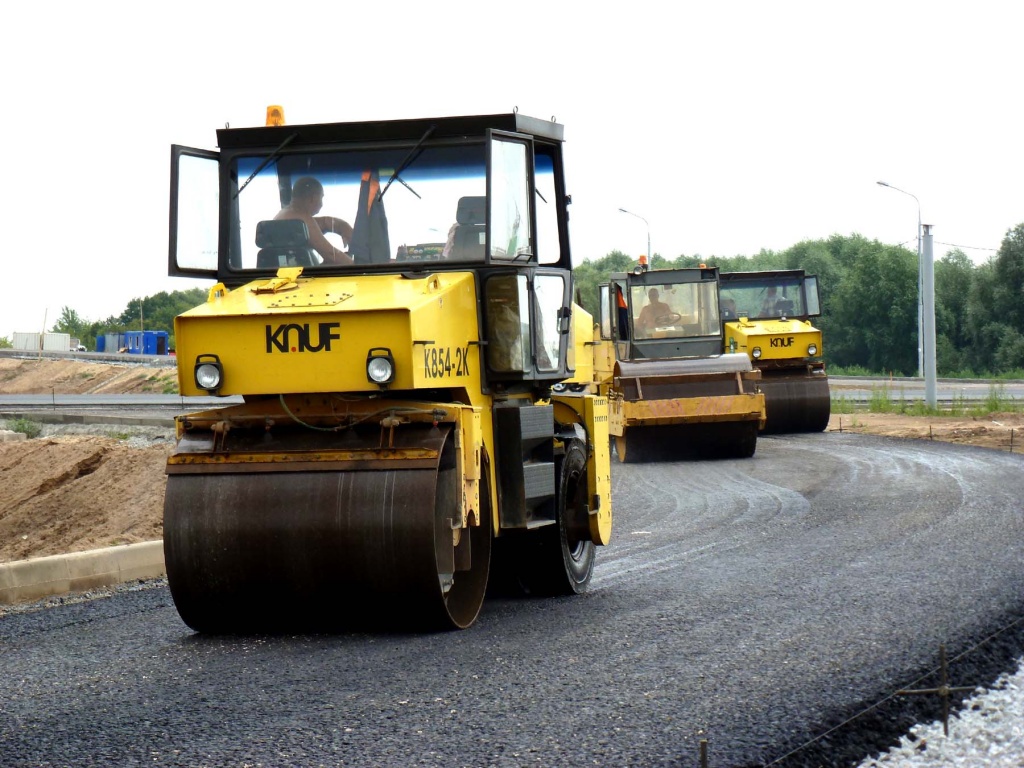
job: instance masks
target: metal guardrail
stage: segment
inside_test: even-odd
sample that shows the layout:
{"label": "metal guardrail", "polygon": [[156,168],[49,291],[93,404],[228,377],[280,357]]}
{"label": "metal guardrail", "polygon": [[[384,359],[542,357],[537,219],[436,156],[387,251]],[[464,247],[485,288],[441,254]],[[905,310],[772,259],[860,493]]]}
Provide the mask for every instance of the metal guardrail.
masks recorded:
{"label": "metal guardrail", "polygon": [[[829,377],[832,402],[843,401],[856,405],[863,405],[885,395],[893,403],[908,403],[925,402],[924,383],[921,378]],[[943,411],[975,403],[981,403],[993,397],[1012,404],[1024,403],[1024,381],[1016,380],[962,379],[940,379],[935,406]]]}
{"label": "metal guardrail", "polygon": [[70,359],[101,363],[111,363],[125,365],[141,365],[149,367],[175,367],[177,362],[176,355],[149,355],[130,353],[82,352],[65,352],[44,350],[32,351],[9,349],[0,349],[0,357],[17,358],[30,360],[39,359]]}

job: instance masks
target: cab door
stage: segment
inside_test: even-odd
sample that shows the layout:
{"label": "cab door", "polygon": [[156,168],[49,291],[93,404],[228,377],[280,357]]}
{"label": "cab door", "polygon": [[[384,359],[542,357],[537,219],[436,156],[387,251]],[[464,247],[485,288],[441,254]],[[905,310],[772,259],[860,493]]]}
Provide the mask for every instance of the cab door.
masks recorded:
{"label": "cab door", "polygon": [[219,246],[219,153],[211,151],[171,145],[171,171],[168,275],[176,277],[217,278]]}
{"label": "cab door", "polygon": [[517,270],[489,270],[482,280],[483,285],[487,370],[491,381],[560,381],[568,376],[567,359],[571,314],[571,274],[563,270],[542,268],[524,268]]}

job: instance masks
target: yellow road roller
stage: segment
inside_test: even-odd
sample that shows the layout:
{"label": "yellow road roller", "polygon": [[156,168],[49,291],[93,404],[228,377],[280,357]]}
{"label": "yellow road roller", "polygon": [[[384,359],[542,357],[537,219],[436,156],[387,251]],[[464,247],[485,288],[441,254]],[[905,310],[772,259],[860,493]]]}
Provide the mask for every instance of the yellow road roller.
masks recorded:
{"label": "yellow road roller", "polygon": [[821,315],[817,278],[798,269],[754,272],[722,273],[720,299],[724,332],[724,351],[746,354],[762,374],[761,387],[765,394],[767,417],[764,433],[821,432],[827,428],[830,415],[830,392],[823,359],[822,333],[810,319]]}
{"label": "yellow road roller", "polygon": [[574,304],[561,124],[513,114],[287,126],[278,107],[266,126],[217,130],[218,151],[172,146],[169,273],[214,280],[205,303],[175,318],[175,336],[180,392],[190,396],[235,396],[228,405],[178,417],[176,448],[168,459],[164,516],[164,550],[171,595],[183,622],[199,632],[328,631],[352,628],[415,630],[469,627],[478,617],[491,577],[533,594],[571,594],[585,591],[593,573],[596,546],[609,543],[612,521],[607,399],[597,394],[553,391],[589,354],[594,319]]}
{"label": "yellow road roller", "polygon": [[764,398],[759,389],[760,373],[744,354],[722,352],[722,328],[719,315],[718,268],[706,267],[650,271],[642,261],[632,272],[611,274],[609,282],[599,286],[599,336],[594,345],[594,389],[609,400],[610,428],[619,461],[634,462],[688,458],[751,457],[755,452],[758,433],[765,420]]}

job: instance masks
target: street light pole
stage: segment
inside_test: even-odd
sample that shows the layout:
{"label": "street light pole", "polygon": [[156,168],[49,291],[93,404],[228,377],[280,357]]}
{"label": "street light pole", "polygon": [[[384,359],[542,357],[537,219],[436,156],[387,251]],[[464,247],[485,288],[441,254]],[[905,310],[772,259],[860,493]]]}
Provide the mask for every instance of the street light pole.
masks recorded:
{"label": "street light pole", "polygon": [[911,193],[896,187],[884,181],[878,181],[877,184],[894,190],[913,198],[917,204],[918,211],[917,228],[918,283],[917,311],[918,319],[918,376],[924,376],[924,324],[923,301],[924,293],[922,283],[923,267],[922,262],[923,258],[922,251],[922,223],[920,202],[916,196]]}
{"label": "street light pole", "polygon": [[653,254],[651,253],[650,232],[649,224],[645,218],[623,208],[619,208],[619,211],[638,218],[644,222],[647,227],[647,257],[649,265],[653,259]]}
{"label": "street light pole", "polygon": [[925,402],[933,410],[937,405],[936,342],[934,295],[934,269],[932,225],[923,225],[922,280],[924,300],[924,360]]}

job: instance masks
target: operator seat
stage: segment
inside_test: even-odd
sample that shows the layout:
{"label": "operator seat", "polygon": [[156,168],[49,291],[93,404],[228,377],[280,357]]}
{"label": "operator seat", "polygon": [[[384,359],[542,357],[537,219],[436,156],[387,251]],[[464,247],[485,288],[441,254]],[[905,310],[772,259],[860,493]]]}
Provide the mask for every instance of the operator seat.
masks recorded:
{"label": "operator seat", "polygon": [[476,260],[483,261],[485,256],[486,228],[486,197],[468,197],[461,197],[458,203],[456,220],[457,224],[455,231],[449,258],[461,260]]}
{"label": "operator seat", "polygon": [[258,222],[256,230],[256,245],[261,249],[257,255],[257,268],[273,268],[301,266],[310,267],[320,265],[320,260],[314,250],[308,243],[308,228],[304,221],[297,219],[283,219],[279,220],[267,220]]}

